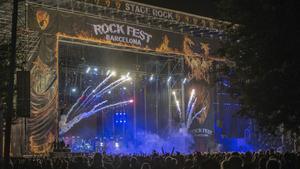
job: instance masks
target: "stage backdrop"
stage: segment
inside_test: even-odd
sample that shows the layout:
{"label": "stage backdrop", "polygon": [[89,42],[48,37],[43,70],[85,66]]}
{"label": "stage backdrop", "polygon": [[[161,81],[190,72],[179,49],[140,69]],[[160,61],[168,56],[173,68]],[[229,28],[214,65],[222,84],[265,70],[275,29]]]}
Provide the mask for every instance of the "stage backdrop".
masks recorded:
{"label": "stage backdrop", "polygon": [[[33,5],[28,3],[27,10],[27,21],[28,29],[39,32],[40,40],[37,53],[31,67],[31,71],[32,79],[31,83],[32,87],[31,93],[32,109],[31,116],[28,120],[28,130],[30,149],[32,153],[45,153],[51,150],[51,144],[57,138],[59,109],[58,106],[58,67],[59,62],[58,49],[60,40],[77,41],[91,43],[98,45],[110,45],[116,48],[136,49],[144,52],[153,51],[163,54],[171,54],[175,57],[184,57],[186,62],[190,69],[192,77],[207,82],[208,78],[205,72],[209,71],[210,66],[214,60],[212,56],[220,44],[212,39],[201,39],[182,34],[153,29],[123,22],[119,22],[111,20],[105,20],[100,18],[88,16],[82,16],[76,13],[64,12]],[[198,121],[198,124],[204,124],[209,111],[208,109]],[[213,130],[213,127],[206,127]]]}

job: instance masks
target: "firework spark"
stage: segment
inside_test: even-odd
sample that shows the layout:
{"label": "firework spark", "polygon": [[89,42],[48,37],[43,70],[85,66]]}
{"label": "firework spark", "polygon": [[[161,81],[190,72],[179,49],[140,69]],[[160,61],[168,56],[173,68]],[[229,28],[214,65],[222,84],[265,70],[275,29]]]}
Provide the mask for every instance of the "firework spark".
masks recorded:
{"label": "firework spark", "polygon": [[65,133],[71,129],[74,125],[78,123],[82,120],[91,116],[99,112],[109,108],[127,105],[133,102],[133,100],[127,100],[109,104],[108,105],[109,101],[107,100],[102,100],[101,97],[102,96],[109,91],[111,91],[118,86],[126,82],[131,80],[131,78],[128,74],[116,80],[109,84],[107,84],[107,83],[112,76],[115,76],[115,72],[113,71],[107,74],[109,75],[93,89],[89,86],[83,91],[81,95],[77,100],[72,106],[66,115],[62,115],[61,118],[59,125],[60,125],[60,129],[59,134],[61,135]]}
{"label": "firework spark", "polygon": [[195,89],[192,89],[189,99],[187,107],[185,111],[183,113],[181,110],[180,106],[180,102],[178,100],[175,92],[171,93],[173,94],[177,109],[177,111],[178,111],[180,118],[182,114],[185,114],[184,125],[183,125],[187,130],[189,129],[191,125],[194,120],[195,119],[201,115],[206,109],[206,107],[202,107],[198,112],[195,112],[195,106],[197,102],[197,97],[195,97]]}

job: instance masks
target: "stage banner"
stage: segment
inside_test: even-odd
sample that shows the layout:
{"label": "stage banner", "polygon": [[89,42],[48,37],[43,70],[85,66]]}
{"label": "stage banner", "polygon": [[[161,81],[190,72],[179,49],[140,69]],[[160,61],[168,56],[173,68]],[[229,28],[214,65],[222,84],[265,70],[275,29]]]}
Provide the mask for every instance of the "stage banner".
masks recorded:
{"label": "stage banner", "polygon": [[31,6],[29,6],[28,11],[29,16],[28,19],[28,25],[29,29],[49,34],[56,34],[61,33],[62,36],[77,38],[82,38],[83,41],[88,39],[93,40],[102,40],[106,42],[110,41],[112,43],[123,44],[124,46],[141,48],[150,49],[154,50],[160,46],[162,40],[166,35],[169,39],[169,47],[175,48],[181,50],[181,43],[183,39],[182,35],[148,28],[120,22],[116,22],[111,20],[106,20],[98,18],[88,17],[72,13],[60,12],[53,10]]}
{"label": "stage banner", "polygon": [[133,48],[148,51],[154,51],[164,53],[182,55],[186,54],[188,52],[185,45],[193,52],[200,53],[204,51],[200,47],[202,42],[213,44],[215,42],[210,39],[203,39],[192,37],[182,34],[144,27],[124,22],[110,20],[106,20],[100,17],[85,16],[75,13],[66,12],[38,7],[40,6],[28,5],[28,28],[32,30],[39,31],[42,33],[56,35],[60,38],[69,38],[77,40],[89,41],[91,42],[112,45]]}

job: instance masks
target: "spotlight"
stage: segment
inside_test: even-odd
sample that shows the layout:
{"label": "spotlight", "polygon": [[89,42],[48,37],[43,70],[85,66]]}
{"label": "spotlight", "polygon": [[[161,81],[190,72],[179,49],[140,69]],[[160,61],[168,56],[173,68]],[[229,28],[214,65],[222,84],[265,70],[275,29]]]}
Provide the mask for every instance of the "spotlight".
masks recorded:
{"label": "spotlight", "polygon": [[191,94],[192,95],[196,94],[195,93],[195,89],[192,89]]}
{"label": "spotlight", "polygon": [[109,75],[111,71],[109,70],[107,70],[106,75],[108,76]]}
{"label": "spotlight", "polygon": [[152,73],[149,79],[149,81],[153,81],[154,77],[154,75]]}
{"label": "spotlight", "polygon": [[100,147],[103,147],[104,145],[104,143],[102,142],[100,142]]}
{"label": "spotlight", "polygon": [[72,88],[71,90],[73,93],[77,91],[77,89],[76,88]]}
{"label": "spotlight", "polygon": [[116,71],[112,71],[111,74],[112,76],[116,76]]}
{"label": "spotlight", "polygon": [[170,75],[167,80],[167,82],[170,82],[172,78]]}
{"label": "spotlight", "polygon": [[97,73],[98,69],[99,68],[94,68],[94,72],[95,70]]}
{"label": "spotlight", "polygon": [[185,79],[181,82],[184,84],[186,83],[187,79],[188,78],[183,78]]}
{"label": "spotlight", "polygon": [[133,103],[134,100],[132,99],[128,101],[131,103]]}
{"label": "spotlight", "polygon": [[119,148],[120,146],[118,142],[115,142],[115,148]]}
{"label": "spotlight", "polygon": [[108,94],[111,94],[111,91],[108,91]]}
{"label": "spotlight", "polygon": [[171,93],[174,95],[176,95],[176,92],[174,91]]}
{"label": "spotlight", "polygon": [[126,90],[128,88],[124,87],[123,86],[123,90]]}
{"label": "spotlight", "polygon": [[89,66],[86,71],[86,73],[89,73],[91,68]]}

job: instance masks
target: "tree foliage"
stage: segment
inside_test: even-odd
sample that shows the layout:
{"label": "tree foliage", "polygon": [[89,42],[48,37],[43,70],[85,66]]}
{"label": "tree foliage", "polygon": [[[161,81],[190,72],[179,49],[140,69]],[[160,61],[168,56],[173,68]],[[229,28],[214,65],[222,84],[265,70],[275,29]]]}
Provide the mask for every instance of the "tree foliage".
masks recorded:
{"label": "tree foliage", "polygon": [[299,6],[296,1],[288,0],[284,1],[280,0],[219,0],[219,6],[224,20],[227,20],[239,25],[235,27],[228,28],[228,37],[222,52],[227,58],[233,60],[236,64],[234,68],[228,68],[226,72],[231,83],[230,92],[235,93],[237,98],[241,104],[241,109],[240,114],[256,119],[259,125],[270,131],[276,131],[278,126],[283,124],[285,129],[291,131],[300,133],[300,116],[299,112],[300,102],[300,63],[298,58],[299,40],[298,36],[300,32],[297,16],[297,6]]}

